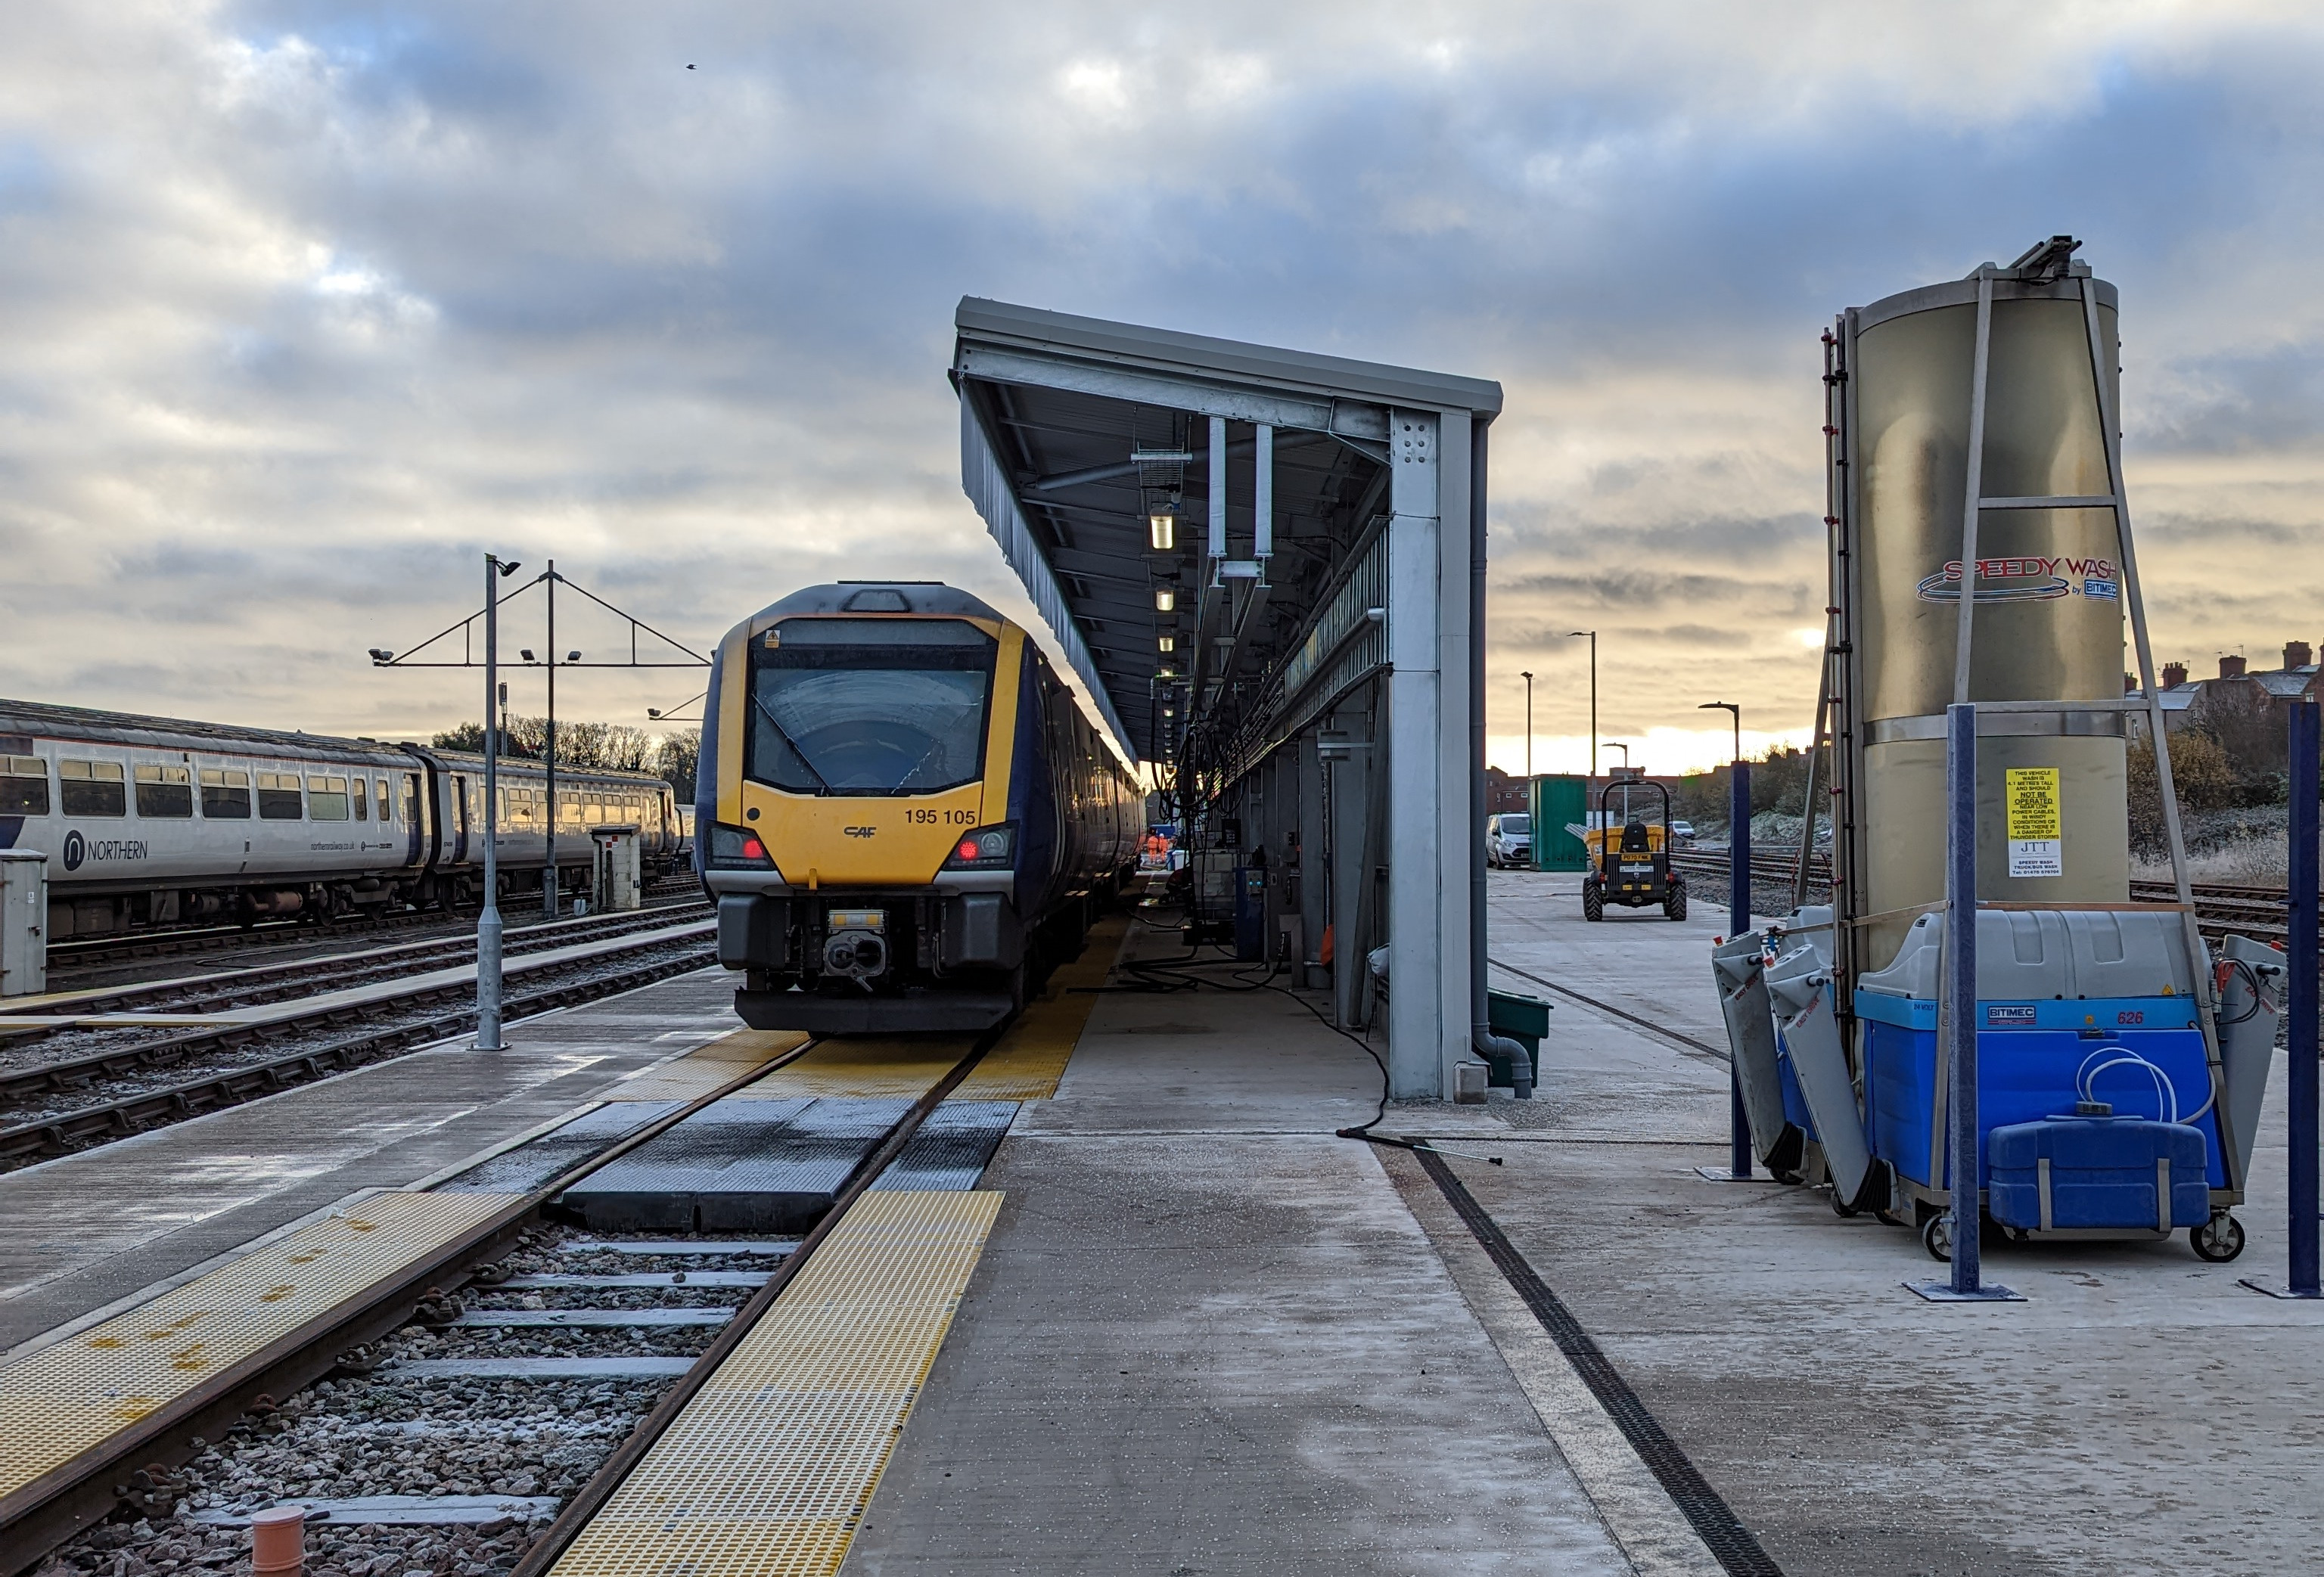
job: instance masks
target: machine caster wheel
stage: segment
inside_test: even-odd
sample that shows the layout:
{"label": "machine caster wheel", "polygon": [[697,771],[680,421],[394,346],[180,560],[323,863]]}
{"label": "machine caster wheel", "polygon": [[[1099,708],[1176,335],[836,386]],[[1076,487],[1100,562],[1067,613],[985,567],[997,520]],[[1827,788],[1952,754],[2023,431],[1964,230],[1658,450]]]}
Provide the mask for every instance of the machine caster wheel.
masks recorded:
{"label": "machine caster wheel", "polygon": [[2229,1214],[2221,1213],[2213,1214],[2203,1226],[2190,1230],[2190,1245],[2200,1259],[2211,1263],[2227,1263],[2237,1258],[2246,1247],[2246,1233],[2240,1224]]}
{"label": "machine caster wheel", "polygon": [[1591,922],[1600,922],[1603,918],[1603,902],[1602,894],[1596,882],[1585,883],[1582,892],[1582,908],[1585,920]]}
{"label": "machine caster wheel", "polygon": [[1924,1248],[1931,1257],[1941,1263],[1950,1263],[1952,1257],[1953,1220],[1950,1211],[1932,1215],[1923,1226],[1921,1233]]}

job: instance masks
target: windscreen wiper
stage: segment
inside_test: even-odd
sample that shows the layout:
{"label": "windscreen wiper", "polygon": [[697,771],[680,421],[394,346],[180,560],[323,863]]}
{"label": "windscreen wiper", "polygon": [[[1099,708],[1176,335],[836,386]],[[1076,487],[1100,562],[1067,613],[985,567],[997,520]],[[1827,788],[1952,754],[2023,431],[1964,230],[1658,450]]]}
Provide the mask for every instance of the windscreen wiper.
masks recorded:
{"label": "windscreen wiper", "polygon": [[752,704],[815,779],[822,793],[835,794],[836,790],[816,768],[804,751],[757,695],[753,693],[752,696]]}

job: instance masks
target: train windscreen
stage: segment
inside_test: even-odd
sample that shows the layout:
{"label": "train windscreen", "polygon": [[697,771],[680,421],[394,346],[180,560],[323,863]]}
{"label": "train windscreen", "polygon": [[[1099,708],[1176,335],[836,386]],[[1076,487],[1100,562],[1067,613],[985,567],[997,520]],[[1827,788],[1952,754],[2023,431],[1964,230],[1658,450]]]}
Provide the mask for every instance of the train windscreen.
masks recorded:
{"label": "train windscreen", "polygon": [[754,779],[796,792],[845,795],[929,793],[974,781],[982,776],[986,711],[998,642],[963,620],[807,618],[787,620],[752,641],[748,773]]}

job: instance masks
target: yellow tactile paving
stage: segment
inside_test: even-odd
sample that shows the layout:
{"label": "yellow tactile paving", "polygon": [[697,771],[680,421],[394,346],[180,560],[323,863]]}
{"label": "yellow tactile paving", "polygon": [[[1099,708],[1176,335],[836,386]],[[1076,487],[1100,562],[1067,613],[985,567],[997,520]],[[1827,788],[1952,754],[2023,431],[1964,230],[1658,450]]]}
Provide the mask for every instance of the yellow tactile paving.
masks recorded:
{"label": "yellow tactile paving", "polygon": [[1081,957],[1054,971],[1042,999],[1031,1003],[1001,1042],[970,1073],[952,1098],[961,1100],[1045,1100],[1052,1098],[1098,998],[1089,991],[1074,989],[1103,985],[1117,958],[1129,926],[1126,918],[1114,915],[1094,926]]}
{"label": "yellow tactile paving", "polygon": [[837,1571],[947,1331],[1003,1197],[997,1192],[896,1192],[865,1194],[558,1561],[552,1577],[801,1577]]}
{"label": "yellow tactile paving", "polygon": [[[1045,1100],[1052,1097],[1095,1001],[1094,995],[1073,988],[1102,984],[1111,968],[1127,929],[1127,921],[1114,916],[1094,926],[1082,957],[1054,971],[1043,997],[1032,1003],[953,1095],[954,1100]],[[918,1098],[954,1065],[973,1038],[964,1037],[837,1038],[822,1042],[804,1056],[752,1084],[742,1094],[758,1097]]]}
{"label": "yellow tactile paving", "polygon": [[805,1042],[807,1035],[798,1030],[737,1030],[643,1073],[610,1091],[607,1098],[618,1101],[687,1101],[706,1093]]}
{"label": "yellow tactile paving", "polygon": [[805,1097],[900,1097],[917,1099],[955,1065],[973,1042],[973,1036],[913,1038],[837,1038],[823,1041],[800,1058],[749,1086],[742,1094],[775,1100]]}
{"label": "yellow tactile paving", "polygon": [[152,1301],[0,1369],[0,1495],[10,1493],[72,1459],[362,1291],[377,1285],[517,1200],[515,1195],[478,1193],[386,1193],[304,1227]]}

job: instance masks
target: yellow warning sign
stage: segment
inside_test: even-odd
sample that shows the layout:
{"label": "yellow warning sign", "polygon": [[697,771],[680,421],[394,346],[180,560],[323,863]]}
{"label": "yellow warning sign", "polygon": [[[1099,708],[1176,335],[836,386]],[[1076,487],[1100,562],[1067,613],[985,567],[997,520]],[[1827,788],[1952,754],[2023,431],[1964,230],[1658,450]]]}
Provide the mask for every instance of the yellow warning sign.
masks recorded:
{"label": "yellow warning sign", "polygon": [[2008,838],[2013,840],[2055,839],[2061,837],[2060,770],[2053,767],[2006,769]]}
{"label": "yellow warning sign", "polygon": [[2006,769],[2005,788],[2007,816],[2008,873],[2012,878],[2057,876],[2062,874],[2060,770],[2054,767]]}

